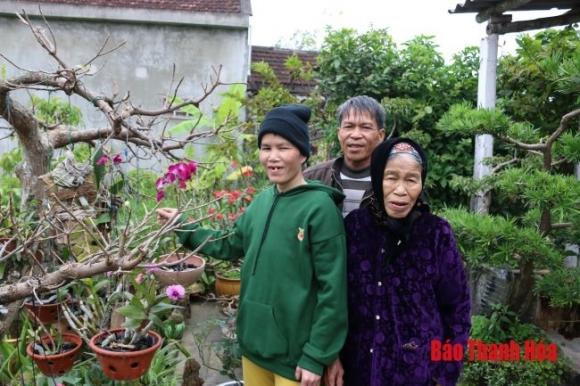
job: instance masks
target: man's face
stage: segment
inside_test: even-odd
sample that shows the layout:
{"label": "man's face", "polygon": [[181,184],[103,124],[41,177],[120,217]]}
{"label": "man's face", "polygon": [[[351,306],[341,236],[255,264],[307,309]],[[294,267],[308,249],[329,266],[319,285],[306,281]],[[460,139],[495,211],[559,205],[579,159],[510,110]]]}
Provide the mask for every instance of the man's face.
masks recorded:
{"label": "man's face", "polygon": [[369,112],[358,112],[351,110],[344,117],[338,129],[338,137],[346,164],[350,169],[359,170],[369,167],[373,150],[383,141],[385,135],[384,129],[379,127],[374,118]]}

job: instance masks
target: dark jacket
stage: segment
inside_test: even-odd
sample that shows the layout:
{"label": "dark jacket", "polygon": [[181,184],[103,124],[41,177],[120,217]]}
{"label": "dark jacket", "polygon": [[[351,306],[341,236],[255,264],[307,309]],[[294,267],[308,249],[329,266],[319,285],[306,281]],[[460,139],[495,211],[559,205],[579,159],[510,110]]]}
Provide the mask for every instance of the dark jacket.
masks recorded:
{"label": "dark jacket", "polygon": [[459,343],[465,350],[470,328],[470,299],[462,260],[456,245],[451,226],[444,220],[429,213],[422,213],[414,222],[407,238],[399,238],[379,225],[368,207],[351,212],[346,218],[349,327],[347,339],[341,355],[342,362],[345,369],[345,386],[383,386],[387,385],[430,386],[436,381],[443,386],[455,386],[462,367],[462,361],[440,362],[432,361],[430,355],[432,341]]}
{"label": "dark jacket", "polygon": [[207,239],[211,240],[201,249],[202,253],[222,259],[232,259],[245,256],[241,272],[240,308],[237,317],[237,334],[242,354],[258,365],[281,376],[294,380],[296,365],[320,375],[325,367],[337,358],[347,333],[346,288],[346,243],[342,217],[336,205],[345,197],[337,190],[317,182],[312,182],[281,193],[273,186],[259,194],[236,223],[233,232],[200,228],[197,224],[183,227],[179,233],[182,244],[193,249]]}
{"label": "dark jacket", "polygon": [[[310,180],[316,180],[320,181],[324,184],[335,188],[343,192],[343,185],[340,176],[340,171],[344,162],[344,157],[338,157],[338,158],[315,165],[308,168],[304,171],[304,178]],[[372,188],[369,187],[369,189],[365,191],[360,207],[365,207],[369,205],[372,194]]]}

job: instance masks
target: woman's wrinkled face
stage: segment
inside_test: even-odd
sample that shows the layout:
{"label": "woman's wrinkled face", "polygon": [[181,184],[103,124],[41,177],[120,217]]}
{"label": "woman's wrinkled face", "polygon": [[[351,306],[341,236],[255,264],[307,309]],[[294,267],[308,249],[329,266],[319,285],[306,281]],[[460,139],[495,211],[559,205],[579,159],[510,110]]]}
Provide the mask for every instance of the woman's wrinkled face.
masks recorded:
{"label": "woman's wrinkled face", "polygon": [[404,154],[400,154],[388,160],[384,170],[383,183],[383,197],[385,210],[390,217],[397,219],[405,218],[411,211],[420,195],[422,190],[422,179],[421,175],[422,167],[412,156]]}

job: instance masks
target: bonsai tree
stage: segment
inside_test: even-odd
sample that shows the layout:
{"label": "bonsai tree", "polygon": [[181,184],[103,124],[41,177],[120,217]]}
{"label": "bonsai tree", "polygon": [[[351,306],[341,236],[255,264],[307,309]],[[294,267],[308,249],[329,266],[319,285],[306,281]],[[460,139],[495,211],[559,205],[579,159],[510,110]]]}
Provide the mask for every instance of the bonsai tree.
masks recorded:
{"label": "bonsai tree", "polygon": [[[576,242],[574,235],[580,227],[580,214],[577,209],[580,201],[580,184],[569,171],[571,166],[580,162],[580,136],[577,123],[580,116],[580,109],[574,109],[562,117],[559,125],[548,135],[542,135],[538,129],[525,122],[515,122],[500,109],[492,111],[475,109],[468,105],[462,104],[453,107],[438,123],[440,129],[470,135],[489,133],[500,139],[505,153],[512,156],[496,157],[490,161],[494,168],[491,176],[478,184],[461,179],[455,181],[458,186],[462,184],[474,191],[482,188],[494,191],[497,201],[495,209],[499,216],[480,217],[464,215],[457,211],[448,212],[451,221],[460,233],[458,239],[471,262],[477,264],[483,261],[496,265],[501,262],[519,268],[519,275],[508,301],[508,306],[522,318],[528,315],[534,300],[532,291],[535,287],[535,269],[548,268],[553,276],[563,268],[564,244]],[[546,293],[547,297],[576,293],[572,290],[580,279],[576,278],[572,282],[566,281],[559,284],[571,290],[555,293]],[[580,297],[563,302],[579,304]],[[474,233],[468,235],[462,234],[466,228]],[[549,275],[542,280],[551,280]],[[557,304],[563,300],[554,300]]]}
{"label": "bonsai tree", "polygon": [[[437,130],[447,133],[454,133],[467,138],[484,133],[492,134],[496,139],[496,156],[488,160],[492,174],[479,183],[467,178],[455,178],[452,184],[469,192],[490,190],[494,193],[489,216],[479,216],[460,211],[446,211],[458,234],[458,241],[473,269],[485,264],[497,267],[505,264],[517,270],[516,279],[508,301],[509,308],[524,320],[530,313],[534,298],[534,290],[550,298],[553,304],[578,305],[578,269],[563,274],[567,245],[578,243],[580,227],[580,185],[574,175],[574,168],[580,164],[579,99],[580,84],[577,75],[580,69],[580,32],[573,27],[558,31],[546,30],[533,37],[524,35],[518,39],[519,48],[516,54],[501,59],[498,81],[498,108],[494,110],[479,110],[466,103],[453,106],[438,122]],[[548,291],[550,282],[558,283],[562,291]],[[556,279],[565,276],[566,280]]]}

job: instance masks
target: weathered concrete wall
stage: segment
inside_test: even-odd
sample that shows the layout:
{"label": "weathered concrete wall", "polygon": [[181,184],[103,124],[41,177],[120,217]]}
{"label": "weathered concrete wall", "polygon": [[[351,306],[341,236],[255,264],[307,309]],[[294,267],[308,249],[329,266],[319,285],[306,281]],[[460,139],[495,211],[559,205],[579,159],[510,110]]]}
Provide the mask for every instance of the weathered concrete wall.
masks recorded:
{"label": "weathered concrete wall", "polygon": [[[104,95],[117,94],[120,98],[130,91],[132,102],[146,108],[160,108],[164,98],[169,94],[174,64],[176,69],[175,82],[184,77],[178,95],[187,98],[202,95],[201,85],[208,82],[213,68],[222,65],[221,81],[230,83],[245,82],[248,74],[249,49],[248,40],[248,15],[186,13],[170,11],[134,10],[54,5],[50,6],[43,5],[43,13],[47,18],[57,41],[58,52],[66,63],[73,66],[84,64],[94,56],[109,35],[109,47],[113,47],[121,42],[127,42],[120,49],[94,62],[94,73],[82,80],[93,90]],[[54,71],[58,66],[40,47],[27,27],[14,16],[14,12],[22,9],[23,4],[12,1],[0,1],[0,52],[24,69]],[[98,127],[105,124],[102,114],[90,104],[72,97],[70,102],[81,108],[86,127]],[[209,113],[213,107],[219,104],[220,94],[226,89],[224,85],[202,104],[202,110]],[[5,66],[8,77],[22,73],[0,57],[0,67]],[[28,96],[22,92],[16,98],[26,104]],[[33,15],[38,13],[38,9],[32,6],[26,11]]]}

